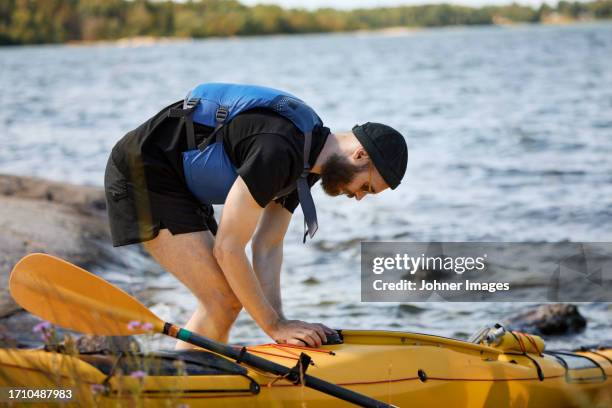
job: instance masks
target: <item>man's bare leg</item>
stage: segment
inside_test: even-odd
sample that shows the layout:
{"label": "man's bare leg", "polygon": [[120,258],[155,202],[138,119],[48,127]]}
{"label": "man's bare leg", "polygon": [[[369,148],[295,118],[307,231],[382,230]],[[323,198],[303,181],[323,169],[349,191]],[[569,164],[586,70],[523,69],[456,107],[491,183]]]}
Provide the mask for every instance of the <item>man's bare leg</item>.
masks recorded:
{"label": "man's bare leg", "polygon": [[[242,307],[226,280],[212,253],[214,239],[211,233],[207,231],[173,235],[166,229],[162,229],[156,238],[144,243],[145,248],[164,269],[170,272],[186,286],[198,299],[199,305],[185,326],[186,329],[218,341],[227,342],[230,329]],[[177,340],[176,349],[187,349],[195,346]]]}

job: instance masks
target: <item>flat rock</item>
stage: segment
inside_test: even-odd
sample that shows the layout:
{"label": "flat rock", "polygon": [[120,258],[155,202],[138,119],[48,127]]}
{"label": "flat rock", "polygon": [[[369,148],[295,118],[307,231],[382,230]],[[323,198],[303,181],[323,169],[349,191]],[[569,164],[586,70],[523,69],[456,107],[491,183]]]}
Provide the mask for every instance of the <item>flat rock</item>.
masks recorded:
{"label": "flat rock", "polygon": [[118,270],[134,274],[142,273],[143,266],[150,268],[152,262],[139,246],[132,246],[117,248],[112,247],[109,230],[103,189],[99,187],[81,186],[33,178],[5,175],[0,175],[0,259],[0,344],[10,345],[16,337],[22,345],[41,340],[30,332],[32,328],[39,321],[23,310],[12,300],[8,288],[10,272],[19,259],[30,253],[39,252],[51,254],[67,260],[91,271]]}
{"label": "flat rock", "polygon": [[8,291],[8,280],[10,272],[17,261],[27,254],[34,252],[43,252],[55,255],[79,264],[91,263],[106,241],[110,246],[110,239],[106,222],[104,194],[101,188],[79,186],[22,177],[0,175],[0,205],[3,209],[0,213],[0,317],[6,316],[20,309],[12,300]]}

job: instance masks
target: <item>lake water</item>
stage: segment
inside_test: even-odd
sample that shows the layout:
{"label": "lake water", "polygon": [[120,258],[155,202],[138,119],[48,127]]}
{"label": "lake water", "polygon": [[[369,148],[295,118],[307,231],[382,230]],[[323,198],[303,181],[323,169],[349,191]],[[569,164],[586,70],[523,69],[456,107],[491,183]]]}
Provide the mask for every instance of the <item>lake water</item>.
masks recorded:
{"label": "lake water", "polygon": [[[282,293],[288,317],[323,321],[334,327],[401,329],[462,337],[479,327],[525,308],[525,304],[434,303],[407,305],[360,303],[359,242],[363,240],[456,241],[612,241],[612,24],[561,26],[533,26],[436,29],[392,34],[366,33],[219,39],[129,47],[111,45],[0,48],[0,172],[39,176],[70,182],[101,185],[108,151],[120,137],[168,104],[183,97],[189,89],[200,82],[217,81],[253,83],[289,90],[312,105],[332,130],[348,130],[356,123],[378,121],[390,124],[406,135],[410,151],[407,175],[400,188],[361,201],[326,197],[318,186],[314,190],[321,227],[315,240],[305,246],[301,244],[302,217],[298,210],[286,238]],[[155,278],[155,290],[147,302],[166,319],[183,322],[195,303],[175,280],[167,274]],[[612,338],[612,307],[608,304],[582,304],[582,310],[589,320],[589,329],[579,336],[550,339],[557,346]],[[241,316],[232,337],[234,341],[265,340],[263,335],[246,316]],[[152,287],[150,276],[122,276],[120,271],[108,271],[107,277],[129,288]]]}

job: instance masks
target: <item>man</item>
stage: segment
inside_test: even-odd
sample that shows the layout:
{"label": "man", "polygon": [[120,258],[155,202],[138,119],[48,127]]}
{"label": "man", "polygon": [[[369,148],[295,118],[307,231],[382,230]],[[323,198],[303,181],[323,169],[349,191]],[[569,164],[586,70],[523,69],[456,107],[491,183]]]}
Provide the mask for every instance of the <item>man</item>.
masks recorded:
{"label": "man", "polygon": [[[399,185],[407,166],[407,146],[401,134],[386,125],[370,123],[354,127],[352,132],[330,133],[311,108],[290,94],[268,88],[226,84],[202,84],[190,93],[185,103],[174,103],[122,138],[113,149],[106,169],[105,186],[113,244],[117,246],[143,242],[146,249],[162,267],[178,278],[199,300],[198,306],[185,328],[218,341],[227,341],[229,330],[243,306],[260,327],[276,342],[317,347],[326,342],[326,335],[333,331],[322,324],[287,319],[282,308],[280,289],[280,274],[283,252],[283,242],[292,214],[299,202],[302,206],[311,237],[317,229],[316,216],[309,189],[320,178],[325,192],[332,196],[344,195],[360,200],[368,194],[376,194]],[[212,203],[225,203],[218,227],[213,215]],[[244,249],[251,241],[252,261],[248,259]],[[179,341],[176,348],[188,348],[193,346]]]}

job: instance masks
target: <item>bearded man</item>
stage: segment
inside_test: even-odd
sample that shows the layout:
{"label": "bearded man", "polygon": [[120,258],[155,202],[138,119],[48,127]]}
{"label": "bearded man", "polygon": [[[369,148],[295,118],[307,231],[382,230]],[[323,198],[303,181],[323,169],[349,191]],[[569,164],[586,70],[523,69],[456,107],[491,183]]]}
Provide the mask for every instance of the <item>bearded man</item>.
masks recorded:
{"label": "bearded man", "polygon": [[[223,84],[202,84],[191,91],[185,100],[172,104],[134,130],[127,133],[113,148],[105,172],[105,187],[113,246],[141,243],[158,263],[182,282],[198,298],[198,306],[184,328],[218,341],[227,341],[230,329],[243,306],[259,326],[276,342],[317,347],[324,343],[332,330],[322,324],[287,319],[282,309],[280,283],[284,239],[292,214],[299,203],[302,208],[310,237],[315,234],[318,224],[310,189],[320,178],[324,191],[331,196],[346,196],[360,200],[368,194],[376,194],[399,185],[405,173],[408,154],[405,140],[399,132],[386,125],[369,122],[353,128],[351,132],[329,132],[313,109],[293,95],[273,89],[249,85]],[[224,207],[219,224],[214,219],[212,205],[223,203]],[[252,260],[247,257],[246,246],[251,242]],[[177,349],[194,346],[178,341]]]}

